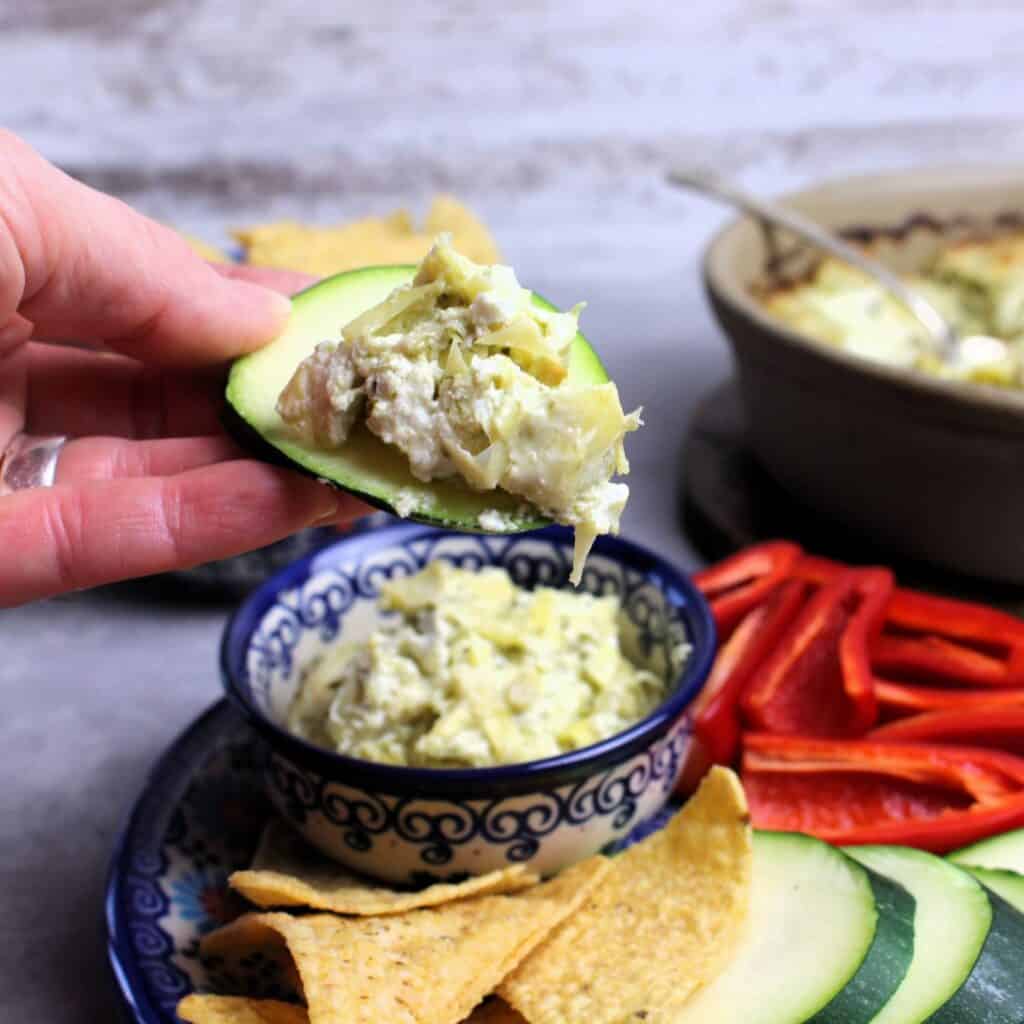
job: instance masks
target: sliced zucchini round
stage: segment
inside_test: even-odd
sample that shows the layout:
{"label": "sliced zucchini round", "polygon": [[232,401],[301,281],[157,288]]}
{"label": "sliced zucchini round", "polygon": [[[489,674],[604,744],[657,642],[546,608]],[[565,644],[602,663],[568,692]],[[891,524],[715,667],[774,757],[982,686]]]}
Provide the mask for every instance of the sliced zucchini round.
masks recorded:
{"label": "sliced zucchini round", "polygon": [[[359,425],[340,450],[323,450],[293,436],[276,412],[277,399],[300,362],[323,340],[340,338],[341,327],[385,298],[395,288],[412,280],[417,268],[412,266],[367,267],[329,277],[293,297],[293,314],[285,331],[267,347],[236,360],[231,369],[226,392],[228,407],[225,424],[240,443],[264,459],[293,467],[346,491],[385,511],[394,512],[397,504],[411,508],[405,518],[482,533],[479,515],[488,510],[500,511],[508,532],[534,529],[549,523],[537,511],[524,508],[523,499],[499,490],[477,492],[460,480],[421,482],[411,475],[405,455]],[[609,379],[599,359],[582,334],[577,334],[570,356],[569,380],[582,384],[600,384]],[[553,310],[548,302],[534,295],[536,305]]]}
{"label": "sliced zucchini round", "polygon": [[1021,952],[1024,948],[1024,916],[992,890],[984,890],[992,907],[992,923],[979,956],[965,984],[946,1004],[929,1019],[930,1024],[1019,1024],[1024,1018],[1024,976],[1021,972]]}
{"label": "sliced zucchini round", "polygon": [[965,984],[973,971],[991,927],[993,914],[990,902],[981,886],[962,871],[941,858],[911,848],[891,846],[848,847],[846,853],[875,871],[896,881],[910,892],[916,903],[914,926],[916,938],[913,959],[904,980],[871,1024],[920,1024],[945,1005]]}
{"label": "sliced zucchini round", "polygon": [[976,867],[963,864],[963,869],[971,874],[987,888],[1001,897],[1018,911],[1024,914],[1024,875],[1012,870]]}
{"label": "sliced zucchini round", "polygon": [[872,1024],[1003,1024],[1020,1024],[1024,1016],[1024,983],[1019,964],[1024,942],[1024,916],[993,890],[982,885],[965,870],[939,858],[907,847],[855,847],[846,852],[907,887],[917,900],[915,957],[902,986]]}
{"label": "sliced zucchini round", "polygon": [[677,1024],[867,1024],[896,989],[910,964],[913,944],[913,900],[901,887],[865,869],[831,846],[806,835],[756,831],[754,838],[754,862],[750,913],[738,947],[724,971],[694,996],[677,1016]]}

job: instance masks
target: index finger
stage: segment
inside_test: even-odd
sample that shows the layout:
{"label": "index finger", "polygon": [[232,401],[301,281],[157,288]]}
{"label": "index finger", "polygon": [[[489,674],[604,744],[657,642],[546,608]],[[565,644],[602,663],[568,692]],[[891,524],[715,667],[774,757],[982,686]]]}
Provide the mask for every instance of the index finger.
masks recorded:
{"label": "index finger", "polygon": [[164,367],[220,363],[267,343],[283,328],[291,307],[287,299],[264,287],[222,275],[202,260],[175,231],[147,219],[119,201],[69,178],[11,133],[0,131],[0,325],[16,314],[33,323],[38,337],[76,337],[105,343],[111,348]]}
{"label": "index finger", "polygon": [[62,592],[195,565],[262,547],[305,527],[354,517],[363,511],[358,502],[288,471],[244,460],[195,468],[173,476],[106,480],[25,490],[0,498],[0,609]]}

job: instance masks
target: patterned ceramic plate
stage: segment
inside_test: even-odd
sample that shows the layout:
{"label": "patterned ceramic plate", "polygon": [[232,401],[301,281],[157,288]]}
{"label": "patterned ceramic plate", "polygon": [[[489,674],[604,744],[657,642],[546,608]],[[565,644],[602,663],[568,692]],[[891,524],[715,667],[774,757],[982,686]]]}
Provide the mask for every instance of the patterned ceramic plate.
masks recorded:
{"label": "patterned ceramic plate", "polygon": [[[107,886],[106,913],[109,959],[130,1019],[138,1024],[176,1024],[175,1005],[194,988],[218,990],[220,979],[212,979],[198,959],[198,942],[204,933],[237,916],[244,904],[228,890],[226,879],[232,871],[248,865],[271,810],[262,790],[255,741],[247,725],[224,700],[211,707],[174,743],[155,766],[128,821],[113,858]],[[245,990],[265,996],[278,995],[276,977],[255,961],[245,981]],[[628,845],[662,825],[672,808],[637,828],[620,846]]]}

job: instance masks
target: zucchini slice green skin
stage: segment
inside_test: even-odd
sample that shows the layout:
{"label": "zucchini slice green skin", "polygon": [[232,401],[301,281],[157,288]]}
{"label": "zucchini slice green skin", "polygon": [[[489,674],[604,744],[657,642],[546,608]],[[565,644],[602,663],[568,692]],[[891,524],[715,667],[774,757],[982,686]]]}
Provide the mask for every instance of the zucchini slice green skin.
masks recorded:
{"label": "zucchini slice green skin", "polygon": [[[399,492],[413,508],[404,518],[474,532],[488,532],[479,525],[479,514],[492,509],[502,513],[508,532],[520,532],[546,526],[551,521],[525,505],[522,499],[502,491],[475,492],[460,480],[420,482],[411,475],[404,455],[359,426],[340,450],[322,451],[294,437],[276,413],[276,400],[297,366],[320,341],[339,337],[342,326],[387,296],[396,287],[413,279],[415,266],[382,266],[350,271],[328,278],[293,296],[293,316],[281,336],[265,348],[234,361],[228,377],[224,426],[237,442],[260,459],[296,469],[355,496],[373,506],[395,514]],[[577,334],[570,356],[569,378],[582,384],[599,384],[609,379],[599,359],[582,334]],[[533,296],[539,307],[554,308],[546,300]]]}

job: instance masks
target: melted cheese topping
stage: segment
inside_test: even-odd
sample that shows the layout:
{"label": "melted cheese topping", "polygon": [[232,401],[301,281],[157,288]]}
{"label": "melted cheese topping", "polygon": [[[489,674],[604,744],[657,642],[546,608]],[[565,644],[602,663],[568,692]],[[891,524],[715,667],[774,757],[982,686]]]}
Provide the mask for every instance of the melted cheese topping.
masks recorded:
{"label": "melted cheese topping", "polygon": [[881,287],[840,262],[824,259],[809,281],[769,293],[764,302],[771,312],[807,336],[865,358],[899,368],[916,369],[940,377],[1008,387],[1024,387],[1024,234],[957,244],[942,251],[925,271],[905,277],[905,281],[937,307],[962,337],[977,335],[1001,339],[1008,344],[986,344],[983,338],[960,347],[954,360],[944,362],[933,350],[919,323]]}

